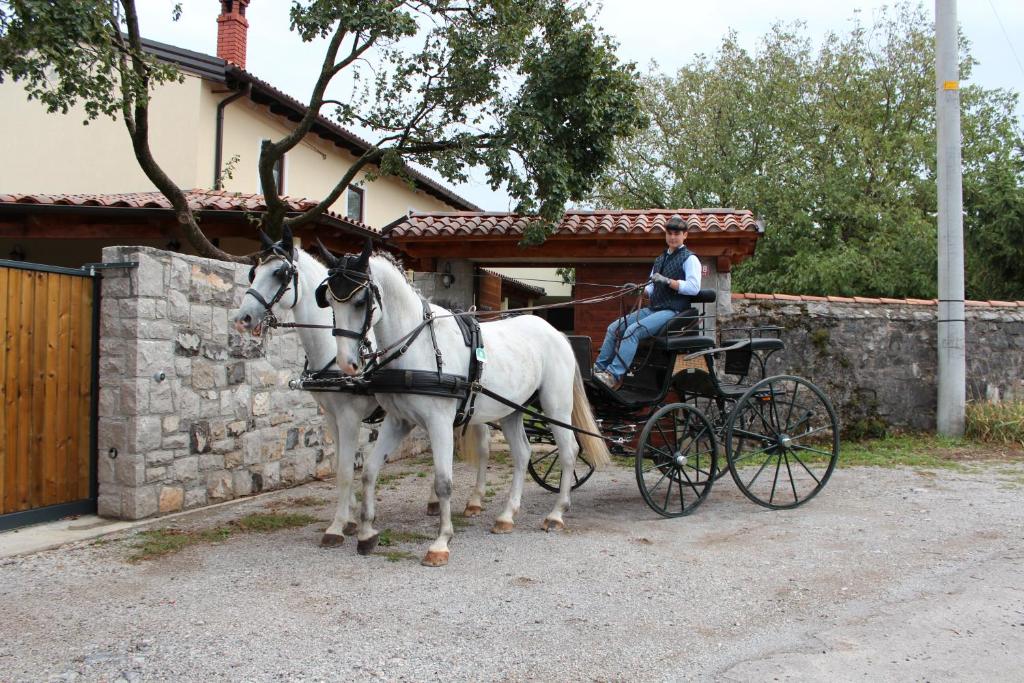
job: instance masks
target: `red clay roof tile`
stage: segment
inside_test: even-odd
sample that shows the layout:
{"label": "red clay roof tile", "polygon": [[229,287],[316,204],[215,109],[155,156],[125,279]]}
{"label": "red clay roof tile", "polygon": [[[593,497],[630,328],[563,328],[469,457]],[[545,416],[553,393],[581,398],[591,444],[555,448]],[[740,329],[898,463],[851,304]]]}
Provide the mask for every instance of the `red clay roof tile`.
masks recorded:
{"label": "red clay roof tile", "polygon": [[[161,192],[138,192],[117,194],[48,194],[42,193],[30,194],[0,194],[0,204],[66,205],[80,206],[171,209],[171,203]],[[188,203],[193,210],[234,211],[262,212],[267,210],[263,195],[228,192],[221,190],[192,189],[185,192]],[[309,199],[285,196],[281,198],[292,212],[304,211],[315,206],[317,202]],[[369,231],[376,232],[373,227],[329,211],[324,213],[333,218]]]}
{"label": "red clay roof tile", "polygon": [[[569,235],[643,234],[660,231],[665,223],[675,215],[685,220],[691,230],[706,232],[757,232],[761,229],[752,212],[746,210],[724,209],[683,209],[673,210],[652,209],[648,210],[570,211],[565,213],[554,234]],[[508,213],[465,212],[444,212],[440,213],[413,213],[391,224],[384,230],[390,237],[426,239],[433,237],[451,237],[463,235],[521,235],[528,224],[539,219]]]}

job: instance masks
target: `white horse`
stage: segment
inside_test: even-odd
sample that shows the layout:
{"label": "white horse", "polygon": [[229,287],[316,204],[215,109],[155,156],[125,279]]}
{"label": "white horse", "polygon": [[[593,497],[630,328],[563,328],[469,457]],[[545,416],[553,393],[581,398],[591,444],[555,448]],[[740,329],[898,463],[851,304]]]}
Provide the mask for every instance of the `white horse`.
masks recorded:
{"label": "white horse", "polygon": [[[436,350],[440,352],[445,373],[467,375],[470,352],[454,318],[444,309],[430,304],[429,311],[439,317],[415,335],[410,335],[424,320],[425,303],[390,256],[372,255],[369,241],[361,255],[338,258],[324,254],[331,268],[316,297],[321,306],[329,305],[335,316],[338,362],[343,372],[355,375],[363,364],[359,336],[371,328],[386,357],[405,349],[386,364],[387,368],[437,372]],[[538,391],[545,415],[596,434],[597,428],[568,339],[539,317],[526,315],[480,325],[485,357],[480,385],[522,406]],[[458,399],[407,393],[377,393],[377,398],[390,416],[398,418],[382,429],[376,445],[363,467],[363,494],[358,538],[361,546],[376,544],[377,531],[373,529],[376,477],[384,455],[416,424],[428,431],[433,455],[436,493],[440,500],[440,532],[421,562],[428,566],[446,565],[453,531],[450,502],[453,452],[452,427],[458,408]],[[514,461],[514,473],[508,501],[491,530],[501,534],[511,531],[520,505],[524,476],[530,452],[521,412],[485,395],[478,394],[470,425],[499,420]],[[545,530],[564,528],[563,513],[569,508],[573,466],[579,448],[571,430],[551,424],[561,463],[560,492],[555,506],[542,523]],[[600,468],[611,462],[609,453],[602,438],[580,433],[580,440],[588,461]]]}
{"label": "white horse", "polygon": [[[327,276],[327,269],[309,254],[293,245],[291,231],[286,228],[281,241],[276,243],[263,233],[259,233],[264,249],[250,273],[251,285],[232,321],[240,333],[261,334],[269,313],[279,316],[283,310],[291,310],[305,351],[309,371],[334,370],[338,350],[332,335],[333,320],[331,310],[318,307],[312,293]],[[379,404],[373,396],[336,392],[314,392],[313,396],[327,416],[326,424],[335,444],[337,459],[337,505],[333,521],[322,537],[321,546],[333,547],[343,544],[344,537],[356,534],[356,525],[351,516],[351,508],[355,502],[353,482],[355,453],[357,449],[360,424],[376,410]],[[467,504],[465,514],[471,517],[481,512],[485,489],[489,431],[485,424],[468,431],[463,442],[466,459],[478,465],[477,484]],[[432,489],[427,514],[438,514],[439,503]]]}

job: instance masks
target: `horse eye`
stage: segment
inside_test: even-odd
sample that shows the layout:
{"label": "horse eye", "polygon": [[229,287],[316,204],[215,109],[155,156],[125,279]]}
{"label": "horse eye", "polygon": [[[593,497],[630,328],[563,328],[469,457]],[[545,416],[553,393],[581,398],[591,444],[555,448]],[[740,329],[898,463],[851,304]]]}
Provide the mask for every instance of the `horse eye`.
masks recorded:
{"label": "horse eye", "polygon": [[359,309],[363,308],[366,304],[367,296],[363,296],[353,303],[355,308]]}

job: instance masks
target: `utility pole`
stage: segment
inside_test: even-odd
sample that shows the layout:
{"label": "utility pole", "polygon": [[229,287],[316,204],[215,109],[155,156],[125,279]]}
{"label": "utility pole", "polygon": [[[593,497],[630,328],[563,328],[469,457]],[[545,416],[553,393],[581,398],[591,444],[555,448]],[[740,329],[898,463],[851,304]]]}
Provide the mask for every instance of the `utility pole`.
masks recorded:
{"label": "utility pole", "polygon": [[940,435],[958,437],[963,435],[965,423],[966,375],[962,198],[962,176],[957,17],[955,0],[935,0],[937,149],[938,246],[938,389],[937,430]]}

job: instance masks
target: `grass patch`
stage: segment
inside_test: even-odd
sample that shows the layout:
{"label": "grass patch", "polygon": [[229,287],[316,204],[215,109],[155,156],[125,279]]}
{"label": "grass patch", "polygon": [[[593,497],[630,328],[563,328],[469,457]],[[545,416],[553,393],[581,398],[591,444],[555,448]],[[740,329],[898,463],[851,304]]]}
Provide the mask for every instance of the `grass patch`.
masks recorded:
{"label": "grass patch", "polygon": [[461,513],[455,513],[457,514],[452,514],[451,518],[452,524],[454,529],[462,529],[471,526],[471,521],[467,518]]}
{"label": "grass patch", "polygon": [[396,473],[387,473],[383,474],[379,474],[377,478],[377,487],[383,487],[388,486],[396,483],[402,479],[405,475],[403,472],[402,474]]}
{"label": "grass patch", "polygon": [[[293,513],[253,513],[229,523],[226,527],[233,527],[241,531],[252,532],[266,532],[289,528],[305,526],[317,521],[317,518],[307,514]],[[218,531],[224,527],[213,530]]]}
{"label": "grass patch", "polygon": [[141,532],[135,537],[139,542],[133,546],[133,552],[128,559],[132,562],[154,559],[176,553],[185,548],[196,544],[221,542],[236,534],[254,532],[260,533],[305,526],[319,520],[311,515],[292,513],[254,513],[217,527],[196,531],[188,531],[175,528],[156,529]]}
{"label": "grass patch", "polygon": [[430,540],[431,536],[415,532],[407,532],[397,531],[390,529],[384,529],[379,534],[379,546],[388,547],[400,543],[404,543],[425,540]]}
{"label": "grass patch", "polygon": [[994,448],[990,445],[971,439],[957,439],[927,434],[904,434],[875,439],[856,441],[843,441],[838,466],[914,467],[936,469],[964,469],[967,463],[986,461],[1020,461],[1024,456],[1024,452]]}
{"label": "grass patch", "polygon": [[390,551],[375,553],[384,557],[389,562],[398,562],[408,560],[416,561],[416,556],[407,551],[397,550],[388,550]]}
{"label": "grass patch", "polygon": [[1017,448],[1024,447],[1024,400],[999,403],[968,403],[966,407],[966,415],[965,432],[968,437],[984,442],[1013,446]]}

